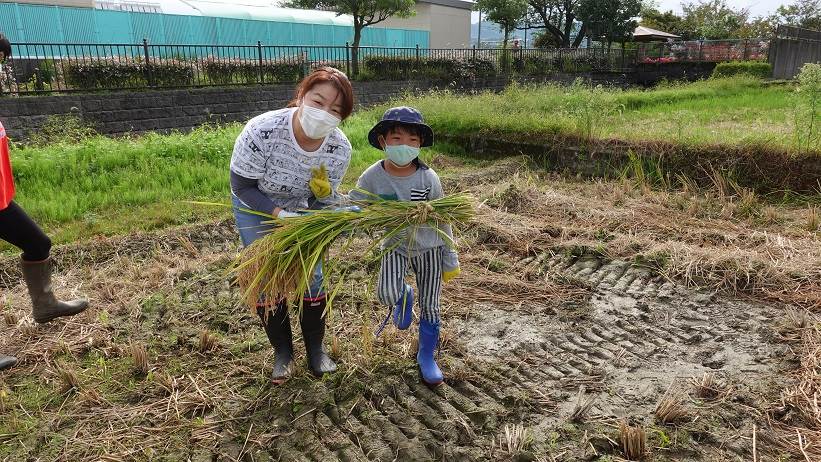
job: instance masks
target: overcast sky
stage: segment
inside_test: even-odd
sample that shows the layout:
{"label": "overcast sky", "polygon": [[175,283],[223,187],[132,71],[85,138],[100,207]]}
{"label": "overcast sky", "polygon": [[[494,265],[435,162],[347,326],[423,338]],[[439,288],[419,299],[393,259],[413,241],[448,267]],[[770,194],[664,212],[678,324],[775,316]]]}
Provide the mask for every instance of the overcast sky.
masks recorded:
{"label": "overcast sky", "polygon": [[[775,11],[780,5],[793,3],[791,0],[754,0],[750,1],[736,0],[725,0],[733,9],[748,8],[752,17],[759,16],[766,16]],[[663,11],[672,10],[676,13],[680,14],[682,12],[681,7],[681,0],[656,0],[659,9]],[[478,22],[478,13],[474,11],[472,22]]]}

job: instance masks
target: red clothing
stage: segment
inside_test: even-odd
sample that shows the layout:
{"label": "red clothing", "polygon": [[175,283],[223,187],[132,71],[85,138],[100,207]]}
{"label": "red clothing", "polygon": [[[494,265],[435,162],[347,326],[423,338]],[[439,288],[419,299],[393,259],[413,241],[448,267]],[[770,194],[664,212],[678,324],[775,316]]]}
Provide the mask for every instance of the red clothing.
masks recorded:
{"label": "red clothing", "polygon": [[8,141],[5,130],[0,121],[0,210],[4,210],[13,199],[15,190],[10,161],[10,157],[8,145]]}

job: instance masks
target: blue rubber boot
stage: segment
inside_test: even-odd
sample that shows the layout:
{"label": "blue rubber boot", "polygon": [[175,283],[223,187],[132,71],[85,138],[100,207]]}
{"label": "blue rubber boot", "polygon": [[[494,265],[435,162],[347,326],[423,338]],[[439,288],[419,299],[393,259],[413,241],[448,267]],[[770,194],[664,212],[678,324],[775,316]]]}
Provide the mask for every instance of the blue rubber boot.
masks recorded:
{"label": "blue rubber boot", "polygon": [[401,330],[407,330],[413,321],[414,292],[412,287],[406,283],[402,294],[396,304],[393,311],[393,322],[396,327]]}
{"label": "blue rubber boot", "polygon": [[433,324],[426,320],[422,319],[419,324],[419,341],[417,357],[422,379],[427,385],[434,386],[440,385],[443,381],[443,375],[434,358],[434,354],[439,342],[440,324]]}

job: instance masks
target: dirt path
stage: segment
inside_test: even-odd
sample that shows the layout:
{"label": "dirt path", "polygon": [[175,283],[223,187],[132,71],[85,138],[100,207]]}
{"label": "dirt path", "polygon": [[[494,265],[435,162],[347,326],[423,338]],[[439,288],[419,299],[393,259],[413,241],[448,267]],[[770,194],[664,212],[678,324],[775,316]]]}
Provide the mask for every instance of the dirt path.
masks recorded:
{"label": "dirt path", "polygon": [[[223,271],[238,247],[230,221],[60,248],[58,253],[64,269],[55,282],[62,293],[82,292],[91,295],[95,309],[70,321],[35,327],[27,318],[27,304],[10,258],[2,261],[6,324],[0,327],[0,350],[20,357],[22,364],[0,376],[0,460],[312,460],[319,461],[466,460],[618,460],[625,456],[619,425],[623,422],[645,431],[647,460],[752,460],[752,429],[766,426],[766,415],[788,382],[796,358],[778,334],[785,314],[781,305],[691,289],[644,266],[559,244],[546,249],[543,242],[556,238],[553,229],[515,212],[502,218],[531,220],[527,243],[517,234],[488,236],[488,227],[478,226],[463,243],[464,280],[446,290],[441,361],[448,380],[435,390],[420,384],[414,362],[415,333],[389,329],[376,341],[370,334],[384,313],[374,299],[369,266],[357,267],[337,303],[328,343],[341,365],[340,372],[320,381],[306,375],[301,341],[298,337],[296,376],[280,388],[267,385],[272,353],[256,320],[240,307],[237,290],[227,282]],[[134,350],[143,347],[147,354],[147,371],[135,371]],[[775,447],[759,442],[757,457],[779,455]]]}

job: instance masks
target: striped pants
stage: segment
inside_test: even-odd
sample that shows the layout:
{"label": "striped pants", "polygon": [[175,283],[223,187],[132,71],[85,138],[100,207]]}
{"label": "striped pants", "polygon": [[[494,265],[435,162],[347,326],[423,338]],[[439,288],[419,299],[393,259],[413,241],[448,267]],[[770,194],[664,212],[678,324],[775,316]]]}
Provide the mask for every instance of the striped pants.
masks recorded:
{"label": "striped pants", "polygon": [[404,286],[408,263],[415,273],[418,291],[415,295],[421,312],[420,317],[431,323],[436,324],[440,322],[440,294],[442,286],[442,276],[441,249],[437,247],[418,253],[410,258],[402,253],[395,250],[385,253],[382,258],[377,291],[377,295],[380,302],[388,306],[394,306],[402,295]]}

